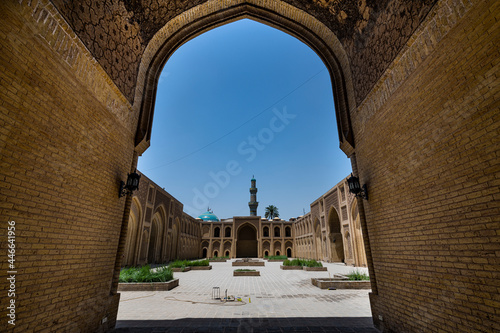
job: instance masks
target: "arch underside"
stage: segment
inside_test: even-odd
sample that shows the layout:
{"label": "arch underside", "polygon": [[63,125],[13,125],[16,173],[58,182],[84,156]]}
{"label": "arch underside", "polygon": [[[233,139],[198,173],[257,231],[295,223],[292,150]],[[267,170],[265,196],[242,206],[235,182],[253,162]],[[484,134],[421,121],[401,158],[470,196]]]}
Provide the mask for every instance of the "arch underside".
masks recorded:
{"label": "arch underside", "polygon": [[[173,27],[168,25],[158,32],[149,44],[142,61],[136,91],[135,103],[134,108],[139,108],[140,115],[135,141],[137,154],[141,155],[150,145],[151,132],[156,94],[158,82],[162,69],[169,58],[181,45],[203,33],[220,26],[242,19],[251,19],[290,34],[308,45],[322,60],[329,71],[332,83],[340,147],[349,157],[354,151],[354,138],[352,133],[350,115],[350,108],[355,106],[350,70],[345,52],[335,35],[319,21],[313,17],[291,6],[291,10],[281,14],[271,8],[267,8],[247,3],[245,3],[216,10],[181,26],[177,25]],[[297,22],[297,18],[310,22],[308,27],[305,23]],[[325,40],[324,34],[328,35],[329,40]]]}

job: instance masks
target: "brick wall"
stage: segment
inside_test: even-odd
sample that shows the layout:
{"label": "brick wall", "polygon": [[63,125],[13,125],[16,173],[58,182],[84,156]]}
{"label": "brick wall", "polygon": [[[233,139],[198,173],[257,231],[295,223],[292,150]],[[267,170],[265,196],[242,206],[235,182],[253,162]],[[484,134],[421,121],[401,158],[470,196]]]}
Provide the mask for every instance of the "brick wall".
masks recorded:
{"label": "brick wall", "polygon": [[378,293],[371,296],[374,318],[378,326],[390,332],[491,332],[500,330],[499,269],[500,265],[499,152],[500,97],[498,93],[499,53],[499,3],[494,1],[444,1],[438,4],[365,101],[352,116],[356,142],[356,158],[361,182],[368,184],[370,199],[364,203]]}
{"label": "brick wall", "polygon": [[[125,198],[118,199],[119,180],[124,180],[133,162],[133,132],[137,118],[130,114],[131,107],[79,42],[47,1],[1,1],[0,6],[2,17],[0,27],[0,133],[0,198],[1,234],[5,236],[8,219],[16,220],[16,332],[98,332],[114,325],[118,296],[112,294],[111,284],[125,202]],[[8,299],[2,294],[0,329],[9,328],[5,311]],[[5,258],[1,262],[0,279],[4,287],[7,268]],[[6,253],[6,243],[2,235],[2,253]],[[101,320],[106,317],[107,321],[101,325]]]}

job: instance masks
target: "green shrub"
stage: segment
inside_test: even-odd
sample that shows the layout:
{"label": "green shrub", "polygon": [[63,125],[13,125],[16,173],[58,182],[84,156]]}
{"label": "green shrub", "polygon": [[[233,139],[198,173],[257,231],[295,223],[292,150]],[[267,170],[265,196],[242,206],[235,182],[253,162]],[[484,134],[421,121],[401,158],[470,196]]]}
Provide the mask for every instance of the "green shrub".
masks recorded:
{"label": "green shrub", "polygon": [[169,263],[168,267],[169,266],[171,268],[183,268],[187,266],[188,266],[187,263],[189,261],[185,260],[176,260],[173,262]]}
{"label": "green shrub", "polygon": [[265,258],[269,259],[270,260],[284,260],[288,258],[286,255],[281,255],[277,256],[266,256]]}
{"label": "green shrub", "polygon": [[303,266],[310,267],[323,267],[322,263],[315,260],[304,260]]}
{"label": "green shrub", "polygon": [[132,276],[134,272],[137,268],[125,268],[127,269],[122,269],[120,272],[119,278],[119,282],[129,282],[132,280]]}
{"label": "green shrub", "polygon": [[224,256],[220,257],[215,257],[207,259],[210,260],[208,261],[223,259],[229,259],[229,256]]}
{"label": "green shrub", "polygon": [[159,267],[152,271],[149,265],[139,267],[135,267],[124,269],[120,272],[119,281],[123,283],[136,282],[164,282],[169,281],[173,279],[173,273],[170,268],[165,266]]}
{"label": "green shrub", "polygon": [[171,262],[168,266],[171,268],[182,268],[196,266],[209,266],[209,260],[207,259],[203,260],[190,261],[186,260],[177,260],[173,262]]}
{"label": "green shrub", "polygon": [[283,265],[286,266],[299,266],[304,267],[302,266],[311,267],[323,267],[322,263],[319,262],[315,260],[297,259],[295,259],[291,260],[287,259],[283,261]]}
{"label": "green shrub", "polygon": [[345,275],[350,279],[348,280],[355,281],[370,280],[369,276],[365,273],[361,272],[357,270],[353,270],[355,271],[351,271],[349,274]]}
{"label": "green shrub", "polygon": [[207,259],[202,260],[190,261],[189,261],[187,266],[209,266],[209,260]]}
{"label": "green shrub", "polygon": [[244,272],[257,271],[254,269],[236,269],[233,271],[240,272]]}
{"label": "green shrub", "polygon": [[300,259],[296,259],[288,260],[290,259],[286,259],[283,261],[283,265],[286,266],[302,266],[302,261]]}

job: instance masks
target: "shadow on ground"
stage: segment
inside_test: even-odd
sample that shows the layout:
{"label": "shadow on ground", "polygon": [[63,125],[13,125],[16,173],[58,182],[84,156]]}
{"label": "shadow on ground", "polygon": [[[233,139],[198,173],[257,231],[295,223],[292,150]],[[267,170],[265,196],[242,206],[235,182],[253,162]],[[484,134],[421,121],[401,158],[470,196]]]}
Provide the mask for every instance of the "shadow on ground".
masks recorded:
{"label": "shadow on ground", "polygon": [[119,320],[113,333],[167,333],[174,332],[191,333],[195,332],[212,333],[225,333],[229,332],[240,333],[254,333],[309,332],[329,332],[380,333],[373,327],[372,317],[354,317],[312,318],[309,317],[305,318],[199,318],[187,318],[172,320]]}

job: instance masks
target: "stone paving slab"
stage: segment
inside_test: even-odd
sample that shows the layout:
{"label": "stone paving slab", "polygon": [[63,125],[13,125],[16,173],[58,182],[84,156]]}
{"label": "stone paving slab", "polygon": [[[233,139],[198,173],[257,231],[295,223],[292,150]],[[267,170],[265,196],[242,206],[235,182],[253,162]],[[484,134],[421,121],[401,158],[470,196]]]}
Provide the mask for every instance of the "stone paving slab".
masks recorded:
{"label": "stone paving slab", "polygon": [[[230,261],[223,263],[212,263],[213,269],[209,271],[195,271],[174,273],[174,277],[180,279],[179,287],[169,291],[161,292],[122,292],[115,333],[165,332],[378,332],[373,328],[368,296],[369,290],[321,290],[311,284],[311,277],[326,278],[336,273],[344,274],[354,269],[345,265],[325,263],[328,272],[292,271],[279,270],[280,262],[266,262],[266,266],[255,268],[261,272],[261,277],[233,277],[232,273],[234,269]],[[212,287],[219,287],[223,297],[226,290],[229,295],[242,298],[241,302],[224,302],[212,299]],[[355,268],[366,273],[366,268]]]}

